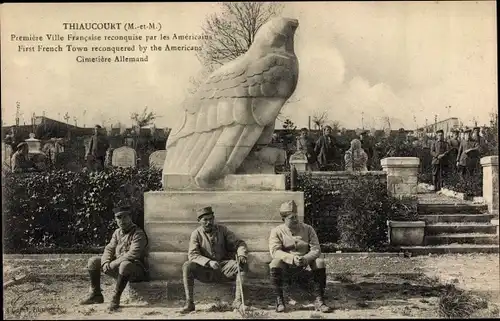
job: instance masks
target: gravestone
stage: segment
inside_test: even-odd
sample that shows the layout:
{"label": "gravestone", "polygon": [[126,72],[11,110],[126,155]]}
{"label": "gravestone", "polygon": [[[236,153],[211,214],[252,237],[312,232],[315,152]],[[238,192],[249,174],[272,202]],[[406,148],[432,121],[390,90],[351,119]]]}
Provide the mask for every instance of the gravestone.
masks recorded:
{"label": "gravestone", "polygon": [[133,149],[129,147],[124,146],[119,148],[118,148],[113,151],[112,160],[112,165],[118,167],[134,167],[136,166],[137,158],[136,151]]}
{"label": "gravestone", "polygon": [[307,170],[307,166],[308,162],[307,157],[302,151],[299,151],[290,156],[290,160],[289,161],[290,165],[295,166],[296,170],[299,172],[303,172]]}
{"label": "gravestone", "polygon": [[165,161],[167,151],[165,150],[157,150],[150,155],[149,160],[149,166],[158,169],[162,169]]}
{"label": "gravestone", "polygon": [[6,166],[10,169],[11,167],[11,158],[13,153],[12,152],[12,147],[9,145],[2,142],[2,164]]}

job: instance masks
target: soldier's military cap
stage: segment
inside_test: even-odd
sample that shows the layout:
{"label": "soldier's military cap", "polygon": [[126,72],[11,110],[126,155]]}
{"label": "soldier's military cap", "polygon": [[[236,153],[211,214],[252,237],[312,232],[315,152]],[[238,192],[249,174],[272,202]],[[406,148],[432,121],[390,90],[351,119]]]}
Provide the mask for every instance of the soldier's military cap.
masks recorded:
{"label": "soldier's military cap", "polygon": [[440,129],[435,132],[436,134],[439,133],[443,133],[444,135],[444,131]]}
{"label": "soldier's military cap", "polygon": [[470,132],[473,131],[469,128],[466,128],[462,131],[465,132]]}
{"label": "soldier's military cap", "polygon": [[198,219],[204,215],[214,214],[214,213],[211,206],[207,206],[209,207],[204,207],[199,209],[196,211],[197,217]]}
{"label": "soldier's military cap", "polygon": [[118,206],[113,209],[113,211],[115,216],[119,215],[120,216],[124,214],[132,215],[131,214],[131,210],[130,206]]}
{"label": "soldier's military cap", "polygon": [[280,215],[282,216],[286,216],[290,214],[291,213],[297,213],[297,206],[294,200],[290,200],[292,201],[288,201],[281,204],[280,209]]}
{"label": "soldier's military cap", "polygon": [[27,143],[26,142],[22,142],[17,145],[17,149],[19,149],[23,147],[23,146],[27,146]]}

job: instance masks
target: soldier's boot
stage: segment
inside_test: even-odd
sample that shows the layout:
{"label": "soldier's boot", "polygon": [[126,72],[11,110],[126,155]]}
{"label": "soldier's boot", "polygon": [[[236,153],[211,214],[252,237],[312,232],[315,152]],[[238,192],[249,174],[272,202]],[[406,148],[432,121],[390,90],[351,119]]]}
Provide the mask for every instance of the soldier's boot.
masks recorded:
{"label": "soldier's boot", "polygon": [[324,300],[324,296],[326,285],[326,272],[325,268],[320,268],[322,269],[317,269],[313,270],[314,286],[314,292],[316,297],[314,305],[315,305],[315,310],[320,312],[327,313],[331,312],[331,308],[325,304]]}
{"label": "soldier's boot", "polygon": [[112,298],[109,307],[109,311],[117,311],[120,306],[120,302],[121,296],[128,282],[129,278],[130,277],[119,274],[118,276],[116,285],[113,297]]}
{"label": "soldier's boot", "polygon": [[194,278],[192,277],[187,273],[183,273],[183,280],[185,292],[186,301],[185,305],[180,311],[180,313],[191,313],[189,312],[195,311],[195,306],[193,297],[194,289]]}
{"label": "soldier's boot", "polygon": [[91,283],[91,292],[85,299],[80,302],[81,305],[100,304],[104,302],[104,300],[100,286],[100,271],[98,270],[89,270],[90,279]]}
{"label": "soldier's boot", "polygon": [[270,273],[270,279],[276,298],[276,312],[285,312],[285,306],[283,294],[283,277],[282,272],[283,272],[281,268],[271,268]]}
{"label": "soldier's boot", "polygon": [[[236,281],[235,294],[235,298],[232,305],[233,309],[240,310],[246,309],[248,306],[248,297],[245,293],[245,288],[244,286],[246,278],[246,272],[240,272],[240,276],[239,278],[238,275]],[[241,295],[241,294],[243,291],[243,299]],[[243,301],[245,301],[245,305],[243,305]],[[240,277],[241,277],[242,282],[240,282]]]}

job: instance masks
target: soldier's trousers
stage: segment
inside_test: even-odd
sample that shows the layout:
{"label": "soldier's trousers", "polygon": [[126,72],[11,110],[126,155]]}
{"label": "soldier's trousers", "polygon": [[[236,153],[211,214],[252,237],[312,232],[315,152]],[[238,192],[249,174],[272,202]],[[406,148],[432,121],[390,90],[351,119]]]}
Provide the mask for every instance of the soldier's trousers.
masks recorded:
{"label": "soldier's trousers", "polygon": [[[238,272],[238,268],[236,260],[227,260],[219,262],[220,266],[220,270],[214,270],[210,267],[202,266],[196,263],[188,261],[184,263],[183,268],[183,272],[187,273],[188,279],[196,279],[204,283],[216,283],[235,280]],[[245,265],[240,268],[245,273],[247,269],[247,266]]]}
{"label": "soldier's trousers", "polygon": [[[144,268],[141,264],[129,261],[123,261],[118,268],[108,270],[105,274],[106,274],[116,279],[118,276],[120,274],[129,278],[131,282],[137,282],[142,281],[147,279],[147,274]],[[98,271],[102,272],[101,261],[101,257],[97,256],[89,259],[88,264],[88,271]]]}
{"label": "soldier's trousers", "polygon": [[435,191],[439,191],[442,187],[443,175],[442,165],[439,163],[435,164],[432,164],[432,175],[433,183],[435,190]]}

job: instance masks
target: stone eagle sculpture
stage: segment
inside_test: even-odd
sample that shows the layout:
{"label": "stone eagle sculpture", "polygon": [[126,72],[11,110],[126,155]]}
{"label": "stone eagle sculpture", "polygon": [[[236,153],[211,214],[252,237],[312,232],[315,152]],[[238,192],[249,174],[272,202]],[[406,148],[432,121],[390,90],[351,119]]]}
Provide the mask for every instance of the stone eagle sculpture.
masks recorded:
{"label": "stone eagle sculpture", "polygon": [[194,95],[185,101],[184,111],[168,138],[166,145],[167,152],[162,175],[187,175],[193,177],[198,186],[207,187],[227,175],[235,173],[250,153],[268,145],[271,141],[276,119],[282,107],[295,90],[298,80],[298,61],[294,51],[294,39],[295,31],[298,26],[298,19],[276,18],[269,21],[259,29],[251,46],[246,53],[222,66],[211,74]]}

